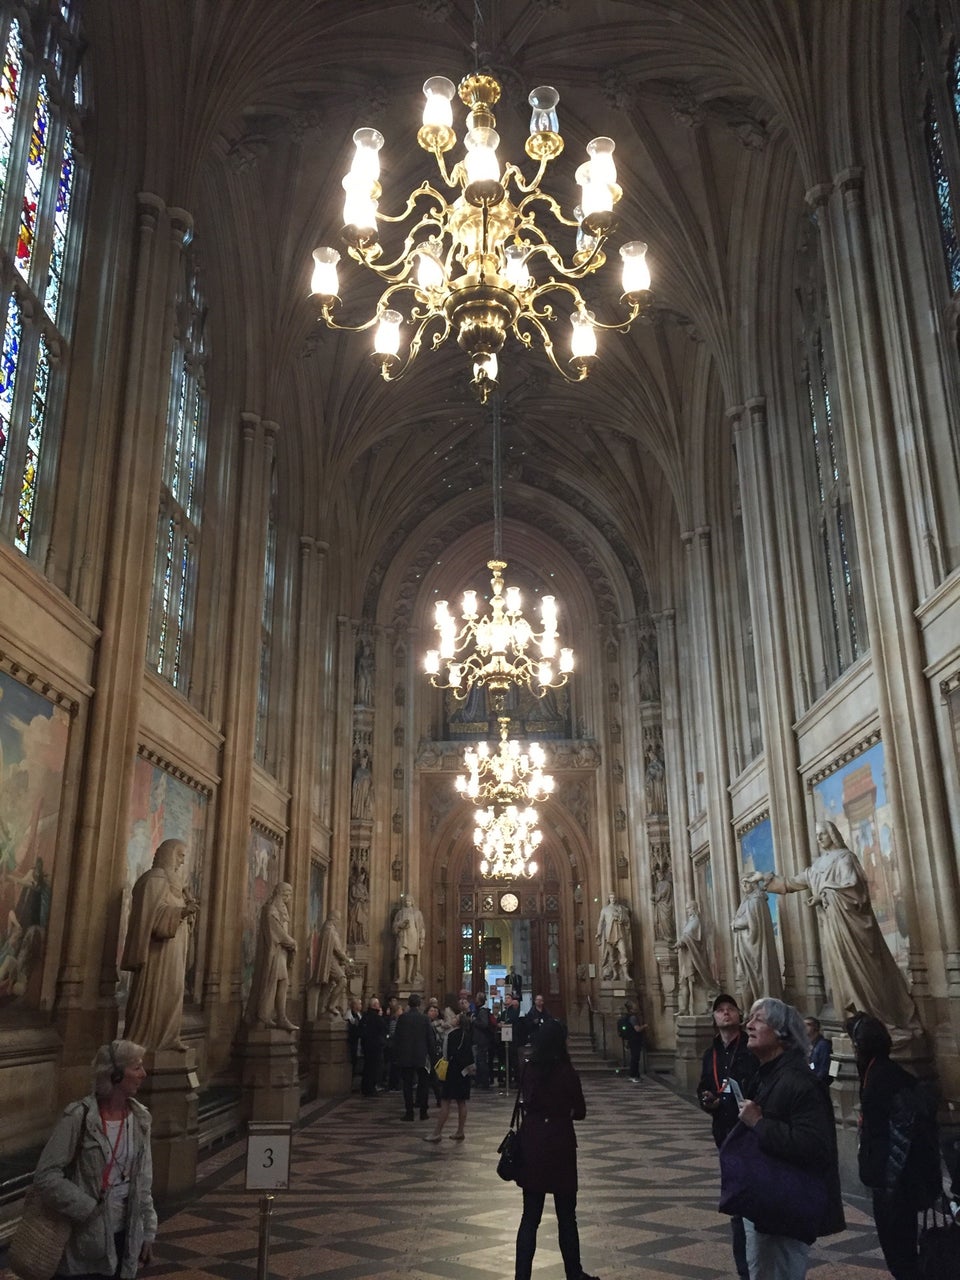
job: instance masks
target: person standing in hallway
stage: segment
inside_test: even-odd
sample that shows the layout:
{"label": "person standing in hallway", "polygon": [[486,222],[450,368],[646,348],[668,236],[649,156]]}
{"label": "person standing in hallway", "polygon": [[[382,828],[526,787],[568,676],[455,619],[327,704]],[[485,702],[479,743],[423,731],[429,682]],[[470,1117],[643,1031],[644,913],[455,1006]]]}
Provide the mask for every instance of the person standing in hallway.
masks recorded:
{"label": "person standing in hallway", "polygon": [[577,1145],[573,1122],[585,1118],[586,1106],[579,1077],[571,1064],[566,1042],[566,1027],[552,1018],[540,1027],[529,1059],[523,1069],[519,1088],[523,1107],[521,1134],[521,1172],[518,1182],[523,1194],[523,1209],[516,1242],[515,1280],[530,1280],[538,1230],[547,1194],[552,1194],[557,1218],[558,1238],[566,1280],[598,1280],[583,1272],[576,1212],[578,1186]]}
{"label": "person standing in hallway", "polygon": [[[738,1121],[738,1102],[727,1082],[735,1080],[743,1092],[759,1067],[759,1062],[748,1049],[739,1007],[733,996],[722,992],[713,1002],[713,1016],[716,1032],[712,1045],[703,1055],[701,1077],[696,1090],[700,1106],[711,1115],[713,1137],[718,1150]],[[733,1215],[731,1219],[732,1249],[738,1276],[743,1280],[749,1280],[744,1223],[742,1217]]]}
{"label": "person standing in hallway", "polygon": [[441,1084],[441,1105],[434,1132],[425,1137],[425,1141],[435,1143],[441,1141],[443,1129],[448,1118],[451,1102],[456,1100],[458,1116],[458,1127],[451,1140],[464,1141],[467,1106],[470,1096],[472,1079],[476,1072],[473,1045],[473,1027],[471,1015],[465,1011],[459,1015],[458,1025],[446,1035],[443,1055],[448,1064],[446,1077]]}
{"label": "person standing in hallway", "polygon": [[[749,1048],[761,1065],[748,1088],[749,1097],[740,1110],[740,1122],[756,1131],[762,1153],[792,1165],[825,1182],[826,1208],[815,1238],[845,1230],[838,1164],[836,1129],[828,1091],[809,1069],[809,1040],[799,1011],[779,999],[763,998],[753,1004],[746,1025]],[[750,1280],[805,1280],[810,1243],[778,1231],[778,1222],[773,1219],[761,1223],[744,1220]]]}
{"label": "person standing in hallway", "polygon": [[387,1028],[378,998],[372,997],[360,1021],[359,1037],[363,1055],[363,1067],[361,1079],[361,1092],[364,1097],[373,1097],[377,1094],[382,1067],[383,1053],[387,1035]]}
{"label": "person standing in hallway", "polygon": [[411,993],[408,998],[408,1009],[397,1018],[393,1041],[393,1055],[400,1070],[404,1104],[403,1121],[414,1121],[414,1100],[422,1121],[428,1118],[429,1073],[432,1068],[435,1038],[429,1019],[420,1009],[421,999],[418,993]]}
{"label": "person standing in hallway", "polygon": [[804,1020],[810,1043],[810,1066],[816,1078],[828,1084],[831,1080],[830,1073],[830,1064],[832,1052],[832,1041],[822,1035],[821,1024],[817,1018],[808,1016]]}

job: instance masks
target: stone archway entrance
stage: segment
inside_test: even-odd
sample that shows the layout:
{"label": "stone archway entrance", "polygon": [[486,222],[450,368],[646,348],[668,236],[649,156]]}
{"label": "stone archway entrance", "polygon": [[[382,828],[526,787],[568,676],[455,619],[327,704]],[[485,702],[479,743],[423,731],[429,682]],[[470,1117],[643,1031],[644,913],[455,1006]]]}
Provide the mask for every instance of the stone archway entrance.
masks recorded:
{"label": "stone archway entrance", "polygon": [[507,976],[514,971],[521,976],[524,1008],[528,1007],[536,993],[542,994],[552,1015],[567,1019],[575,993],[574,952],[571,915],[564,899],[571,891],[560,878],[560,862],[555,852],[540,846],[540,869],[534,877],[517,881],[484,880],[476,868],[476,854],[472,848],[465,849],[450,870],[454,873],[445,888],[447,919],[444,932],[448,942],[446,972],[448,990],[484,990],[493,1001],[502,1000]]}

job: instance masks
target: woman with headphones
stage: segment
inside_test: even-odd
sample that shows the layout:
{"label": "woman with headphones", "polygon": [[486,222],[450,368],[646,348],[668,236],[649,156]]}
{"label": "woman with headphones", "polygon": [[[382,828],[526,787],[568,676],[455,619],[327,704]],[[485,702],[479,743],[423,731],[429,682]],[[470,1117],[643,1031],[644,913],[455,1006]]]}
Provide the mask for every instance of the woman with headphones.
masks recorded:
{"label": "woman with headphones", "polygon": [[133,1280],[140,1264],[148,1265],[158,1224],[152,1198],[152,1171],[149,1112],[135,1097],[147,1075],[143,1065],[144,1048],[127,1040],[115,1040],[99,1048],[93,1064],[94,1076],[92,1093],[66,1107],[43,1150],[35,1172],[34,1186],[47,1206],[72,1222],[70,1235],[56,1275],[96,1280],[109,1276]]}

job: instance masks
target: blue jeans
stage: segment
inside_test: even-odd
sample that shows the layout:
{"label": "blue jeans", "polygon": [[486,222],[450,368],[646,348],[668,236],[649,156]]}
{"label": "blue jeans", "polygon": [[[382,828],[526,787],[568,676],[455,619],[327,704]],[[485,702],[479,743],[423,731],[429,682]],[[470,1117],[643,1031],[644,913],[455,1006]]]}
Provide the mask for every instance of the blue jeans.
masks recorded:
{"label": "blue jeans", "polygon": [[758,1232],[750,1220],[743,1219],[746,1239],[746,1252],[749,1268],[750,1280],[804,1280],[807,1269],[809,1245],[793,1238]]}

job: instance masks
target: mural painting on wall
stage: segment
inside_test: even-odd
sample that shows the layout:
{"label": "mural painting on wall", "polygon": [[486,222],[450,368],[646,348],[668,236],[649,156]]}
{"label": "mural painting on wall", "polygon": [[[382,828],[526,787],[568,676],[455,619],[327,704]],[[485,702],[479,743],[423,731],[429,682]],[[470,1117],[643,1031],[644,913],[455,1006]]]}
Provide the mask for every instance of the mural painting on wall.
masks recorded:
{"label": "mural painting on wall", "polygon": [[306,972],[311,975],[316,974],[319,955],[320,932],[324,921],[324,895],[326,868],[321,862],[311,859],[308,893],[307,922],[308,943],[307,947],[308,959]]}
{"label": "mural painting on wall", "polygon": [[32,1005],[39,1004],[42,966],[49,916],[65,762],[69,730],[69,713],[0,671],[0,1007],[19,1002]]}
{"label": "mural painting on wall", "polygon": [[505,694],[503,711],[498,713],[489,706],[486,689],[475,685],[463,702],[457,702],[452,693],[446,695],[444,707],[444,738],[455,740],[467,740],[481,738],[497,739],[497,714],[508,715],[511,722],[511,736],[539,739],[567,739],[572,737],[569,692],[566,688],[547,690],[541,698],[524,688],[513,685]]}
{"label": "mural painting on wall", "polygon": [[814,785],[813,792],[816,822],[831,821],[837,826],[845,842],[861,862],[869,889],[871,902],[885,940],[899,966],[907,972],[909,940],[900,886],[897,847],[892,814],[886,790],[884,769],[885,759],[883,743],[878,742]]}
{"label": "mural painting on wall", "polygon": [[703,929],[703,942],[710,964],[711,971],[714,975],[719,972],[720,963],[718,931],[715,923],[717,918],[712,863],[709,854],[695,864],[695,881],[697,897]]}
{"label": "mural painting on wall", "polygon": [[[187,847],[184,869],[184,879],[187,891],[195,900],[201,900],[207,809],[207,797],[139,755],[135,761],[130,813],[130,831],[126,851],[126,882],[122,891],[121,923],[118,939],[118,965],[122,954],[131,905],[131,891],[138,878],[152,867],[155,849],[166,839],[180,839]],[[193,990],[196,964],[196,933],[194,929],[188,951],[185,991],[189,994]],[[117,995],[124,997],[130,976],[129,971],[121,971]]]}
{"label": "mural painting on wall", "polygon": [[[774,864],[774,851],[771,819],[767,817],[740,835],[741,863],[742,867],[741,878],[745,878],[756,872],[779,873]],[[779,895],[768,894],[768,904],[778,951],[782,965],[784,957],[779,917],[780,905]]]}
{"label": "mural painting on wall", "polygon": [[247,854],[247,882],[243,908],[241,939],[241,976],[242,994],[245,1002],[249,995],[251,987],[256,946],[257,923],[260,910],[279,879],[280,850],[281,846],[277,836],[251,826]]}

